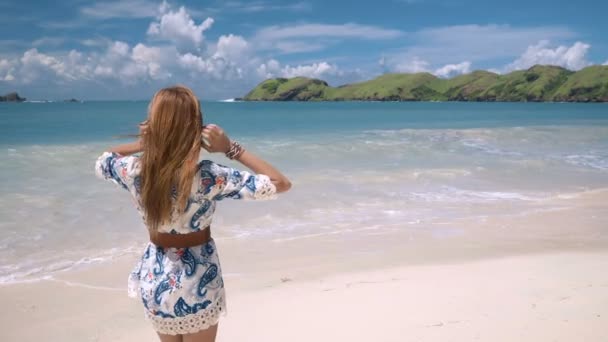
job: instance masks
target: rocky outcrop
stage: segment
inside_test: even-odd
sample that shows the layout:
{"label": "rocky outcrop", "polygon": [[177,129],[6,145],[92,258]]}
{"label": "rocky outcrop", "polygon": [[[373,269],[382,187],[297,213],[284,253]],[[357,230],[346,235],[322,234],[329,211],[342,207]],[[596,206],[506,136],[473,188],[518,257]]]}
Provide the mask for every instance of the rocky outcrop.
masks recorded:
{"label": "rocky outcrop", "polygon": [[15,91],[4,96],[0,96],[0,102],[22,102],[26,100],[26,98],[23,98],[18,95]]}

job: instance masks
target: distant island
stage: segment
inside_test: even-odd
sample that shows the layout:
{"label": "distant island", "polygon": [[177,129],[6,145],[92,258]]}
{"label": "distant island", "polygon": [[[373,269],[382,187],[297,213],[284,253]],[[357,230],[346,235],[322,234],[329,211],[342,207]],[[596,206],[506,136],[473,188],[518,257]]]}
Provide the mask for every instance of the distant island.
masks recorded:
{"label": "distant island", "polygon": [[447,79],[441,79],[429,73],[399,74],[385,74],[372,80],[335,87],[331,87],[323,80],[301,77],[289,78],[277,78],[265,80],[248,93],[245,97],[237,100],[251,101],[422,101],[537,102],[608,102],[608,66],[590,66],[576,72],[555,66],[536,65],[526,70],[516,71],[502,75],[486,71],[477,71]]}
{"label": "distant island", "polygon": [[[20,97],[17,92],[12,92],[4,96],[0,96],[0,102],[24,102],[28,99]],[[67,99],[63,100],[63,102],[68,103],[82,103],[82,101],[74,98],[70,98],[72,99]],[[34,101],[28,101],[30,102],[34,102],[45,103],[52,102],[54,101],[44,100],[38,100]]]}
{"label": "distant island", "polygon": [[21,98],[15,91],[4,96],[0,96],[0,102],[22,102],[26,101],[26,98]]}

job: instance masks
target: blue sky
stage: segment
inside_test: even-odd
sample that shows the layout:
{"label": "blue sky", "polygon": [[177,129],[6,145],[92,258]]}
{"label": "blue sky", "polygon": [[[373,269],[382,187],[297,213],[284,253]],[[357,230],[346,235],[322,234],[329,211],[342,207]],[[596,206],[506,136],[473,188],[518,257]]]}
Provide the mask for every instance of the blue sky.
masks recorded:
{"label": "blue sky", "polygon": [[0,19],[3,35],[0,41],[0,94],[15,90],[31,99],[58,99],[74,97],[85,99],[147,99],[157,88],[178,83],[189,85],[204,99],[220,99],[240,96],[265,78],[303,76],[322,78],[335,85],[372,78],[386,72],[430,72],[440,77],[449,77],[479,69],[501,73],[527,68],[535,64],[553,64],[577,70],[591,64],[608,63],[608,21],[603,17],[608,11],[608,1],[555,2],[542,0],[514,1],[449,0],[307,1],[152,1],[148,0],[100,1],[67,0],[53,4],[47,1],[7,1],[0,2]]}

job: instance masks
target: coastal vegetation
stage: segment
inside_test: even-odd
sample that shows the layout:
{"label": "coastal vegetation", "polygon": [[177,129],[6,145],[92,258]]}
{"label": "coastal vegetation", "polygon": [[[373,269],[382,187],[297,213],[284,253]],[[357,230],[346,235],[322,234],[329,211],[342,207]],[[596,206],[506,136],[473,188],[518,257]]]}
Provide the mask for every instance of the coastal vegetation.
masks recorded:
{"label": "coastal vegetation", "polygon": [[526,70],[514,71],[507,74],[498,74],[487,71],[477,71],[447,79],[439,78],[427,72],[409,74],[395,73],[385,74],[368,81],[333,87],[323,80],[302,77],[269,79],[262,82],[240,100],[252,101],[424,101],[539,102],[549,101],[562,102],[608,102],[608,66],[593,65],[576,72],[556,66],[536,65]]}

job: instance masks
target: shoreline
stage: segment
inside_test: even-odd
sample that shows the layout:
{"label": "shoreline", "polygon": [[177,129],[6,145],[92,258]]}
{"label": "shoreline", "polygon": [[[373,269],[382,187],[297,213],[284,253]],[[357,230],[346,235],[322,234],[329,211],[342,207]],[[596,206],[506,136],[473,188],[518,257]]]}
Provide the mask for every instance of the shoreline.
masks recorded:
{"label": "shoreline", "polygon": [[[352,225],[340,230],[333,230],[284,238],[262,237],[242,238],[234,237],[221,229],[222,217],[218,219],[220,227],[212,233],[218,246],[224,274],[232,277],[252,279],[255,281],[243,281],[240,287],[248,289],[264,286],[271,280],[285,277],[309,279],[322,277],[337,273],[409,265],[427,265],[456,263],[505,257],[533,255],[559,252],[574,252],[599,251],[608,247],[608,238],[603,227],[608,227],[608,215],[604,215],[608,198],[608,189],[603,188],[583,192],[575,197],[557,197],[544,201],[542,207],[519,214],[430,220],[416,223],[404,222],[387,223],[376,226]],[[34,283],[47,280],[60,280],[77,281],[81,274],[91,274],[98,270],[107,275],[106,268],[120,265],[125,278],[141,255],[146,245],[146,237],[143,230],[126,250],[117,250],[118,255],[104,254],[104,258],[85,256],[75,263],[56,270],[0,284],[0,289],[6,286]]]}

